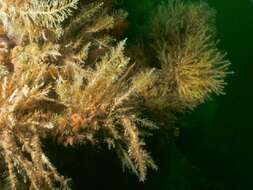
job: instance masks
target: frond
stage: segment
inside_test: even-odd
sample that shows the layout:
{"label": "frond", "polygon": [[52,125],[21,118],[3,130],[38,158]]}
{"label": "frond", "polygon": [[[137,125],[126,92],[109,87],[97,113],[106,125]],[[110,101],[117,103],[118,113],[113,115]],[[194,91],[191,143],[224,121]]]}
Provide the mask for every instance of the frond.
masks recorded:
{"label": "frond", "polygon": [[16,46],[12,51],[12,57],[13,63],[17,65],[24,64],[34,64],[47,63],[51,60],[49,59],[55,60],[59,57],[61,56],[60,50],[60,46],[59,44],[55,44],[48,42],[50,43],[45,43],[44,45],[40,46],[36,43],[32,43],[24,47],[20,46]]}
{"label": "frond", "polygon": [[111,29],[114,25],[114,18],[111,16],[104,16],[106,17],[102,17],[97,20],[94,24],[87,28],[87,32],[90,33],[95,33],[105,30]]}
{"label": "frond", "polygon": [[154,69],[148,69],[145,71],[143,71],[139,73],[134,77],[133,81],[133,85],[135,89],[138,93],[142,94],[143,97],[145,97],[145,93],[147,93],[148,92],[150,88],[152,88],[154,84],[157,79],[158,76]]}
{"label": "frond", "polygon": [[[152,36],[154,40],[153,43],[153,47],[157,53],[157,57],[161,64],[160,78],[158,83],[160,86],[160,96],[167,97],[168,106],[174,105],[179,107],[173,109],[184,110],[184,107],[188,109],[192,109],[203,102],[210,97],[213,93],[218,94],[223,94],[223,90],[226,83],[224,81],[225,76],[230,73],[228,69],[230,62],[225,59],[226,55],[217,49],[215,40],[214,15],[214,11],[208,7],[205,3],[183,3],[178,0],[170,0],[167,4],[159,7],[158,12],[153,21],[153,27]],[[174,104],[176,100],[178,103]]]}
{"label": "frond", "polygon": [[96,14],[98,12],[102,9],[103,3],[91,3],[88,5],[83,7],[79,14],[76,16],[75,17],[68,26],[64,29],[65,33],[65,38],[67,38],[74,34],[79,30],[86,24],[89,22],[90,22],[91,18],[93,19],[93,18]]}
{"label": "frond", "polygon": [[[9,187],[13,189],[24,188],[28,186],[35,189],[47,188],[52,189],[56,188],[55,183],[59,183],[64,188],[68,189],[67,180],[59,174],[43,152],[40,139],[40,135],[45,135],[48,123],[42,122],[43,114],[37,114],[39,109],[44,110],[39,106],[40,103],[48,100],[51,85],[47,84],[46,83],[48,72],[48,65],[44,64],[32,64],[28,63],[20,65],[20,70],[13,73],[9,73],[0,78],[0,135],[1,139],[0,144],[1,154],[2,152],[6,166],[6,170],[8,173]],[[20,180],[20,175],[23,177]],[[28,157],[32,159],[27,159]]]}
{"label": "frond", "polygon": [[24,10],[21,9],[19,12],[20,16],[26,20],[29,18],[32,19],[35,24],[44,26],[47,28],[53,28],[60,24],[67,18],[72,15],[72,11],[76,9],[78,4],[79,0],[52,0],[54,1],[48,0],[44,1],[38,0],[34,0],[30,3],[32,4]]}
{"label": "frond", "polygon": [[144,147],[145,143],[140,139],[139,135],[139,131],[135,125],[135,123],[128,118],[122,116],[121,121],[124,127],[124,136],[126,140],[125,140],[128,147],[127,152],[123,149],[121,149],[123,155],[121,155],[122,159],[123,165],[124,166],[130,169],[132,169],[133,173],[134,173],[139,176],[139,180],[141,181],[145,181],[146,176],[148,167],[155,169],[157,169],[157,168],[150,156],[143,147]]}
{"label": "frond", "polygon": [[63,21],[71,15],[72,11],[77,8],[78,0],[68,0],[40,1],[40,0],[16,2],[2,0],[0,3],[0,18],[9,36],[16,38],[20,43],[27,35],[31,42],[32,41],[40,39],[46,39],[54,34],[55,37],[59,38],[62,34],[62,29],[60,25]]}
{"label": "frond", "polygon": [[[69,63],[62,68],[56,84],[56,91],[62,101],[69,106],[66,115],[69,119],[70,123],[70,130],[82,136],[82,142],[92,141],[92,143],[104,141],[108,143],[108,147],[112,148],[122,147],[122,151],[125,151],[125,156],[121,156],[123,163],[127,156],[130,163],[126,167],[131,168],[130,164],[133,164],[135,172],[140,178],[142,182],[145,178],[148,167],[156,168],[150,156],[144,149],[144,143],[140,136],[138,126],[139,125],[152,129],[156,128],[152,122],[148,120],[138,118],[139,112],[136,108],[138,105],[138,93],[145,90],[152,82],[154,71],[152,70],[137,74],[133,79],[129,81],[134,65],[129,64],[129,58],[124,55],[125,41],[121,41],[115,48],[113,48],[97,62],[95,69],[89,71],[90,75],[86,78],[87,68],[82,68],[74,63]],[[96,134],[102,131],[107,135],[103,139],[96,139]],[[81,140],[77,137],[72,137],[71,144],[74,144],[73,139],[77,141]],[[63,120],[58,121],[63,123]]]}

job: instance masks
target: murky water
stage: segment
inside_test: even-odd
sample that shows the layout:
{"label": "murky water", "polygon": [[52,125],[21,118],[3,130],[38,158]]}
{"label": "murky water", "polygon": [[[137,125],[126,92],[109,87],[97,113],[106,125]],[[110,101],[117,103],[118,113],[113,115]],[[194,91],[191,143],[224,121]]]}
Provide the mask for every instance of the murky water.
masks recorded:
{"label": "murky water", "polygon": [[[61,171],[64,175],[71,176],[74,181],[74,189],[90,189],[95,190],[99,189],[122,190],[250,190],[253,186],[252,176],[253,166],[253,153],[252,149],[253,143],[252,137],[253,133],[253,25],[253,0],[208,0],[210,6],[217,10],[217,22],[218,36],[220,40],[219,48],[228,53],[227,57],[232,62],[231,69],[236,73],[228,77],[226,91],[227,95],[218,97],[214,97],[212,101],[201,106],[190,115],[183,118],[178,127],[180,128],[180,135],[176,141],[167,141],[163,134],[158,134],[148,142],[152,155],[159,166],[159,171],[151,173],[148,177],[148,181],[144,184],[139,184],[135,177],[128,173],[122,173],[120,164],[112,153],[99,151],[98,153],[90,152],[88,148],[84,148],[78,152],[71,150],[60,150],[56,148],[55,155],[59,154],[65,151],[66,155],[79,154],[78,158],[74,160],[69,159],[64,162],[59,164],[58,168],[63,168],[68,172]],[[128,10],[130,23],[127,35],[129,43],[133,43],[137,40],[141,38],[145,39],[149,29],[148,22],[151,13],[162,0],[119,0],[118,6]],[[52,160],[58,160],[52,156]]]}
{"label": "murky water", "polygon": [[[181,135],[175,145],[171,145],[175,149],[155,155],[161,159],[162,167],[159,174],[153,174],[158,178],[153,181],[145,189],[152,189],[167,190],[171,189],[175,190],[220,189],[236,190],[251,189],[253,186],[252,178],[253,165],[251,161],[253,160],[252,142],[253,126],[253,88],[252,84],[253,80],[253,0],[209,0],[208,3],[217,10],[217,20],[218,36],[220,39],[219,47],[228,53],[228,57],[232,63],[231,69],[236,73],[228,77],[228,85],[226,89],[227,96],[215,97],[212,101],[204,105],[199,108],[181,124]],[[125,7],[130,11],[130,15],[129,19],[133,22],[129,35],[133,38],[144,33],[141,32],[147,30],[145,23],[146,15],[148,11],[152,10],[159,0],[141,0],[139,1],[129,0],[125,3]]]}

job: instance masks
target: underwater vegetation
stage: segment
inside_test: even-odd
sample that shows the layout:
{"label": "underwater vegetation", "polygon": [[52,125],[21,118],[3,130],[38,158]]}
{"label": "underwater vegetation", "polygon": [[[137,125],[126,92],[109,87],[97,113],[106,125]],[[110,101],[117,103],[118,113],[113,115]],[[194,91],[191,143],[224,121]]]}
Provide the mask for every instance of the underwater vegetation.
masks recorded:
{"label": "underwater vegetation", "polygon": [[[42,139],[51,138],[56,143],[71,147],[90,145],[99,146],[105,145],[119,157],[123,166],[138,176],[140,181],[145,181],[148,169],[155,169],[159,167],[153,162],[151,154],[145,148],[145,140],[155,130],[163,130],[167,133],[180,115],[193,109],[210,98],[212,94],[222,95],[225,84],[224,79],[229,72],[228,67],[230,63],[225,59],[225,54],[217,49],[217,42],[215,38],[215,12],[205,3],[187,3],[177,0],[170,0],[159,6],[152,19],[150,37],[144,44],[143,50],[139,47],[128,49],[126,40],[118,40],[118,35],[122,35],[127,27],[127,13],[122,10],[113,10],[110,1],[104,1],[54,0],[50,1],[36,0],[0,0],[0,17],[1,23],[0,54],[0,152],[1,188],[18,189],[71,189],[68,178],[61,175],[53,165],[42,149]],[[157,64],[151,64],[149,60],[154,60]],[[144,117],[147,111],[151,117]],[[169,121],[169,126],[163,123]]]}

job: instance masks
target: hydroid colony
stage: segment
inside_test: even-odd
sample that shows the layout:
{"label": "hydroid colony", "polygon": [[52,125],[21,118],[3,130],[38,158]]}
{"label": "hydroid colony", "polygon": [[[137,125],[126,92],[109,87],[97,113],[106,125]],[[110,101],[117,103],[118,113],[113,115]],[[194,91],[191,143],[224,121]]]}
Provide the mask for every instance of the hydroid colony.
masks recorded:
{"label": "hydroid colony", "polygon": [[89,1],[81,3],[77,0],[0,0],[0,17],[2,24],[1,28],[0,49],[1,53],[0,78],[1,82],[0,95],[0,168],[6,175],[2,177],[1,188],[20,189],[70,189],[67,178],[60,175],[47,157],[43,151],[41,140],[45,138],[51,138],[64,145],[74,147],[78,144],[92,144],[96,146],[107,144],[109,149],[113,150],[121,159],[123,166],[130,169],[138,176],[141,182],[145,180],[148,168],[157,168],[150,155],[145,149],[144,134],[151,132],[155,129],[159,129],[159,119],[152,121],[144,116],[143,110],[148,110],[154,114],[164,115],[169,120],[174,118],[177,113],[181,113],[191,110],[203,102],[213,93],[222,94],[229,63],[216,47],[214,21],[214,12],[204,3],[182,3],[181,1],[171,0],[166,4],[160,6],[153,19],[150,43],[146,45],[155,53],[160,65],[155,68],[147,66],[143,68],[144,63],[134,62],[125,54],[126,40],[117,42],[111,34],[114,27],[125,19],[126,15],[124,11],[111,11],[103,6],[102,2]]}

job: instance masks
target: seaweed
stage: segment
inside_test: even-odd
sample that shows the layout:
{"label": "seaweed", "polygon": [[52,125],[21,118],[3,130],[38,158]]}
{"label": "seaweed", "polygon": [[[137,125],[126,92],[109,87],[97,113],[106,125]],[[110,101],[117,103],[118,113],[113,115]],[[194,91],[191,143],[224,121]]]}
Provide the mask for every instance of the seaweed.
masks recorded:
{"label": "seaweed", "polygon": [[[164,128],[163,121],[175,121],[177,115],[190,111],[209,98],[213,94],[223,94],[225,76],[230,73],[228,67],[230,63],[225,59],[225,55],[216,48],[214,20],[214,12],[204,3],[184,3],[180,1],[172,0],[160,6],[154,16],[148,42],[144,44],[146,49],[150,49],[159,65],[154,67],[144,63],[145,59],[135,57],[135,53],[127,55],[126,40],[118,40],[117,34],[122,35],[125,28],[121,23],[126,23],[127,13],[121,10],[117,11],[113,10],[109,0],[104,5],[101,1],[95,2],[79,2],[79,0],[0,0],[1,37],[0,42],[1,59],[0,76],[1,83],[0,96],[0,130],[1,170],[6,170],[7,178],[2,182],[2,186],[11,189],[70,189],[69,179],[61,175],[49,160],[42,148],[42,139],[51,138],[57,143],[74,148],[80,145],[107,146],[109,150],[113,150],[121,159],[123,167],[129,169],[138,176],[140,181],[145,181],[148,168],[158,169],[145,145],[145,139],[155,131]],[[150,117],[145,116],[144,112],[149,113]],[[139,50],[145,56],[145,51]]]}

